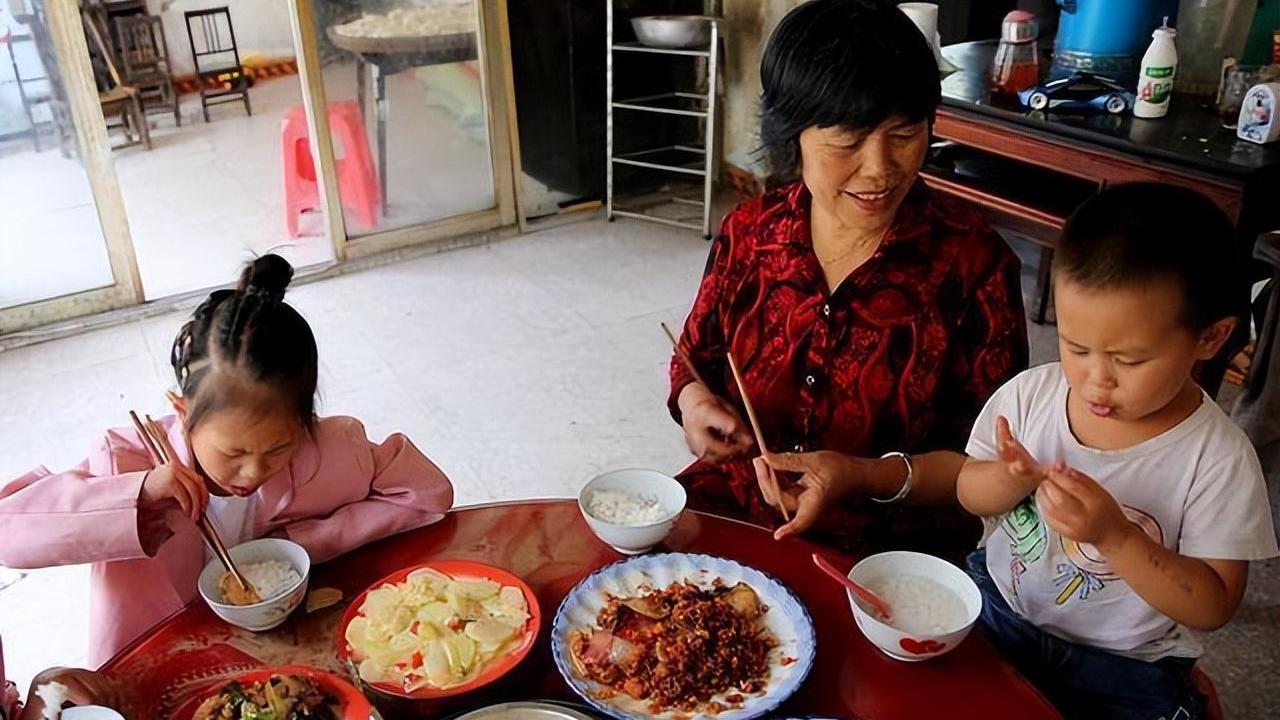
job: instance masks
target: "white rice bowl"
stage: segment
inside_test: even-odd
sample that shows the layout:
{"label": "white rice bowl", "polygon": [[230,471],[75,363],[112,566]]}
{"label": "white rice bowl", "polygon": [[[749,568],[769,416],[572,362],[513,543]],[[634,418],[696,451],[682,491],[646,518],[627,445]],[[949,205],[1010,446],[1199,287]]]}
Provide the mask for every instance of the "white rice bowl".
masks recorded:
{"label": "white rice bowl", "polygon": [[[264,578],[275,592],[268,592],[266,585],[260,587],[252,577],[248,578],[266,599],[253,605],[233,605],[225,602],[218,582],[226,571],[217,557],[213,558],[206,564],[199,577],[198,588],[201,596],[218,616],[229,623],[254,632],[269,630],[283,623],[305,598],[311,562],[305,549],[293,542],[277,538],[262,538],[231,547],[228,551],[238,568],[247,574],[251,566],[266,566],[252,572],[265,574]],[[272,563],[285,563],[289,568],[281,572],[280,566]]]}

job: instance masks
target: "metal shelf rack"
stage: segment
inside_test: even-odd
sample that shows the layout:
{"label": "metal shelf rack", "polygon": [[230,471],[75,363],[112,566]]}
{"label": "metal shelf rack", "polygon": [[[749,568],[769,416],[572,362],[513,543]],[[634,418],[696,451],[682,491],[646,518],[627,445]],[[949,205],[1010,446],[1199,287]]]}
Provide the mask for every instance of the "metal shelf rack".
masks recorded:
{"label": "metal shelf rack", "polygon": [[[719,82],[720,29],[718,20],[710,19],[710,40],[706,48],[672,49],[647,46],[637,42],[614,42],[614,0],[609,0],[606,20],[607,184],[606,209],[608,221],[621,216],[701,231],[704,238],[711,238],[711,208],[713,192]],[[632,53],[692,57],[705,64],[705,94],[678,91],[615,99],[615,53]],[[701,198],[670,196],[662,198],[659,204],[701,208],[701,223],[696,223],[681,217],[666,217],[639,207],[628,207],[617,202],[614,170],[617,165],[645,168],[685,178],[700,177],[702,184]],[[702,146],[678,144],[624,153],[615,152],[615,132],[620,129],[619,116],[654,114],[698,118],[702,125]]]}

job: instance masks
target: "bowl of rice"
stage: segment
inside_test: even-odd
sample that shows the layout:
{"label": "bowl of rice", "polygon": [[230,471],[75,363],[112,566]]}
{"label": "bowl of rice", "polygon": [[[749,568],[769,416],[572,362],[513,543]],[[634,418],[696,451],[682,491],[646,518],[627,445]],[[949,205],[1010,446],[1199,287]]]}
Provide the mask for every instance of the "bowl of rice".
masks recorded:
{"label": "bowl of rice", "polygon": [[855,565],[847,576],[887,601],[894,617],[887,623],[869,607],[849,593],[849,600],[857,625],[866,637],[883,652],[894,659],[911,662],[926,660],[949,652],[966,638],[982,609],[981,594],[972,579],[959,568],[944,560],[927,554],[904,551],[894,551],[869,556]]}
{"label": "bowl of rice", "polygon": [[685,490],[674,478],[653,470],[637,469],[622,469],[599,475],[585,485],[579,494],[579,506],[584,518],[596,536],[622,554],[633,555],[647,552],[663,540],[669,533],[684,510],[687,500]]}
{"label": "bowl of rice", "polygon": [[237,567],[253,587],[259,601],[246,604],[236,604],[241,598],[229,597],[224,591],[229,584],[223,579],[227,572],[216,557],[207,562],[199,577],[198,586],[201,596],[218,616],[229,623],[254,632],[266,631],[283,623],[292,611],[298,607],[305,597],[310,567],[310,559],[305,549],[291,541],[275,538],[260,538],[231,547],[228,551]]}

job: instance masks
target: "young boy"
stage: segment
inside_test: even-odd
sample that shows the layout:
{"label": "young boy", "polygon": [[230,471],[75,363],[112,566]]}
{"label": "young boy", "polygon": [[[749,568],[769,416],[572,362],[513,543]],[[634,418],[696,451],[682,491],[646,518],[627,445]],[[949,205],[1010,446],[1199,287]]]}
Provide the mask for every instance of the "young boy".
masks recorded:
{"label": "young boy", "polygon": [[982,621],[990,638],[1069,718],[1194,720],[1204,716],[1204,700],[1192,685],[1191,672],[1201,649],[1187,629],[1214,630],[1231,620],[1247,585],[1248,562],[1278,555],[1261,467],[1246,437],[1190,377],[1195,363],[1213,357],[1230,336],[1247,303],[1246,277],[1235,255],[1231,223],[1209,200],[1192,191],[1156,184],[1132,184],[1106,190],[1083,205],[1068,221],[1054,258],[1054,276],[1061,362],[1028,370],[995,392],[976,422],[958,482],[958,498],[968,510],[987,519],[989,538],[969,559],[969,569],[984,594]]}

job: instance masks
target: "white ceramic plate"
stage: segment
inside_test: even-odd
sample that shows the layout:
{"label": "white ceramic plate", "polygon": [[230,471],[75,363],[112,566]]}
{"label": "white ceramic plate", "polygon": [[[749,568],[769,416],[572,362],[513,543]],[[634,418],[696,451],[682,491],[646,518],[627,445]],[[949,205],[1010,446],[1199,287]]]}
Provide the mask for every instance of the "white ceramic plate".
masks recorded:
{"label": "white ceramic plate", "polygon": [[596,697],[602,687],[593,681],[578,677],[573,670],[569,655],[569,641],[574,631],[594,627],[599,611],[604,608],[610,596],[628,597],[687,581],[709,589],[717,578],[729,587],[741,581],[752,587],[766,606],[765,623],[780,644],[773,650],[767,689],[764,695],[748,696],[744,706],[718,713],[717,720],[745,720],[762,716],[773,711],[802,685],[813,665],[816,648],[813,624],[806,608],[790,590],[769,575],[731,560],[707,555],[673,553],[639,556],[610,565],[587,577],[572,590],[558,609],[551,630],[552,653],[560,673],[579,696],[599,711],[621,720],[658,717],[673,718],[687,713],[669,712],[655,717],[647,711],[647,703],[619,694],[605,700]]}

